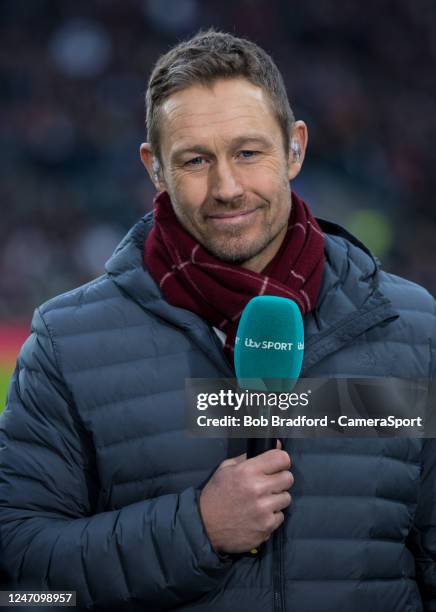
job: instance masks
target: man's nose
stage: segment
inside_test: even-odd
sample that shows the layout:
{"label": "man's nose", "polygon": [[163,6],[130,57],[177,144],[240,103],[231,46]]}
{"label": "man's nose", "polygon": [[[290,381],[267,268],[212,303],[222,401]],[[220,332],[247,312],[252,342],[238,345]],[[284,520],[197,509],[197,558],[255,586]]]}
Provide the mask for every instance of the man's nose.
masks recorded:
{"label": "man's nose", "polygon": [[231,162],[227,161],[217,161],[209,174],[210,186],[210,191],[213,198],[218,201],[226,202],[230,202],[243,195],[244,191],[238,175],[237,169],[232,166]]}

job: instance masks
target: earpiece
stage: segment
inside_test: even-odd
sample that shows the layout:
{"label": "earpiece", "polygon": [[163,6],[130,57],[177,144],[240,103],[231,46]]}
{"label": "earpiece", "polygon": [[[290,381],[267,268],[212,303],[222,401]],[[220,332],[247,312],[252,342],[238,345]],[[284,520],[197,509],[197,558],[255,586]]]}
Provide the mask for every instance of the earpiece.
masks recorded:
{"label": "earpiece", "polygon": [[291,139],[290,148],[292,152],[294,161],[299,162],[301,161],[301,148],[300,144],[298,140],[294,138],[295,139]]}
{"label": "earpiece", "polygon": [[156,157],[153,157],[152,160],[152,167],[154,175],[154,179],[157,183],[159,180],[160,164]]}

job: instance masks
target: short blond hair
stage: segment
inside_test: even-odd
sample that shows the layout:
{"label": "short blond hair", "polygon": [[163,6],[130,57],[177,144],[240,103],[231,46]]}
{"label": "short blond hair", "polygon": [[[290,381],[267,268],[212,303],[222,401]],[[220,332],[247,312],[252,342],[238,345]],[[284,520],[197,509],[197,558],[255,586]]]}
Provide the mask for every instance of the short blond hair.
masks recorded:
{"label": "short blond hair", "polygon": [[243,77],[253,84],[261,88],[267,95],[271,103],[272,110],[281,128],[286,153],[289,148],[290,131],[295,120],[288,98],[282,76],[270,55],[253,42],[213,29],[204,32],[200,32],[190,39],[180,43],[158,59],[151,73],[146,94],[146,115],[147,137],[156,158],[161,162],[160,135],[160,110],[165,100],[174,93],[196,84],[211,86],[217,79]]}

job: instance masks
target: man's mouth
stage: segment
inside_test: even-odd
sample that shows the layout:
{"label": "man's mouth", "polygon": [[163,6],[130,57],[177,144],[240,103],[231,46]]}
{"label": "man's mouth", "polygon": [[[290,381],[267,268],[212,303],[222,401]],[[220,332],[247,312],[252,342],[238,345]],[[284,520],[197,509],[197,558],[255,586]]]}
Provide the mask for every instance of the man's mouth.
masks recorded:
{"label": "man's mouth", "polygon": [[255,216],[259,209],[260,208],[253,208],[255,209],[229,211],[221,213],[217,213],[208,215],[207,219],[213,223],[219,225],[229,225],[236,224],[240,222],[249,221]]}

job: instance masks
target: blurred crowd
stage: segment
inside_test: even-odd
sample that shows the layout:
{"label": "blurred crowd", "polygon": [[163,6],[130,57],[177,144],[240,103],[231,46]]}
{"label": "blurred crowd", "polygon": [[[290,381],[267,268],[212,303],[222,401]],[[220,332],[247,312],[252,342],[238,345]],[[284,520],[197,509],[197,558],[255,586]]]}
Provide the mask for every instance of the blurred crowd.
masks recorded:
{"label": "blurred crowd", "polygon": [[435,190],[436,92],[436,5],[435,0],[367,0],[364,5],[356,0],[133,0],[0,0],[0,186],[1,210],[0,237],[0,320],[29,319],[34,307],[49,297],[83,283],[103,272],[105,261],[128,228],[152,206],[153,190],[138,159],[139,144],[145,140],[144,94],[151,67],[161,53],[199,29],[211,26],[253,39],[271,53],[282,71],[296,116],[309,124],[309,151],[305,166],[294,187],[319,216],[341,223],[367,243],[390,271],[415,280],[436,294],[436,208],[432,202]]}

